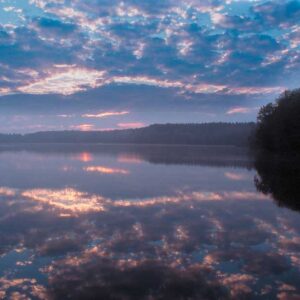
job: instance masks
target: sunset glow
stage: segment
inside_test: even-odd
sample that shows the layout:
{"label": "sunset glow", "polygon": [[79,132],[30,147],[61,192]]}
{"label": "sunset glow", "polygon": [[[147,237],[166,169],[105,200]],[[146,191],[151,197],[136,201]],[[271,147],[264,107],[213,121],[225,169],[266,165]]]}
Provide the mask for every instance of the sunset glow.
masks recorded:
{"label": "sunset glow", "polygon": [[7,133],[58,130],[107,130],[140,127],[144,124],[163,123],[185,123],[255,121],[257,109],[287,89],[297,88],[299,74],[300,43],[299,38],[299,0],[269,1],[203,1],[181,0],[176,2],[155,0],[151,5],[148,1],[86,1],[44,0],[18,1],[2,0],[0,4],[0,29],[2,33],[0,52],[0,130]]}
{"label": "sunset glow", "polygon": [[300,300],[300,0],[0,0],[0,300],[201,300]]}

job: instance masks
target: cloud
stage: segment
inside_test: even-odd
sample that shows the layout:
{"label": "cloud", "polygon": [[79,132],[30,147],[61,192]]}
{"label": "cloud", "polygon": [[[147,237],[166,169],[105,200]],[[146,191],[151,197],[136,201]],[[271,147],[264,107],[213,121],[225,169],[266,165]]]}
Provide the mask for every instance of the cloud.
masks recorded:
{"label": "cloud", "polygon": [[[19,87],[16,90],[23,93],[32,94],[52,94],[71,95],[91,88],[95,88],[107,85],[117,84],[140,85],[144,85],[155,86],[163,88],[167,88],[178,89],[184,93],[207,94],[213,94],[217,93],[224,94],[246,94],[250,95],[255,94],[272,94],[284,91],[284,87],[232,87],[224,85],[211,84],[207,83],[190,83],[182,81],[175,81],[143,76],[110,76],[106,71],[70,66],[63,66],[61,67],[56,67],[48,72],[44,77],[27,85]],[[86,117],[96,117],[96,115],[90,114],[85,114]],[[103,115],[99,114],[99,117],[105,117]]]}
{"label": "cloud", "polygon": [[147,125],[141,122],[130,122],[128,123],[118,123],[117,126],[123,129],[139,128],[144,127]]}
{"label": "cloud", "polygon": [[66,67],[64,71],[59,68],[49,71],[45,78],[43,78],[37,81],[21,87],[17,89],[19,92],[31,94],[57,94],[68,95],[76,93],[80,91],[86,90],[88,88],[94,88],[99,86],[104,83],[101,81],[104,77],[105,71],[101,71],[93,70],[85,68],[73,67]]}
{"label": "cloud", "polygon": [[77,28],[76,24],[71,23],[63,22],[59,20],[55,19],[40,17],[41,18],[34,19],[30,25],[33,26],[34,29],[40,33],[44,33],[48,35],[59,36],[62,38],[65,37],[72,35],[76,30]]}
{"label": "cloud", "polygon": [[3,96],[8,95],[13,93],[13,90],[9,88],[0,88],[0,96]]}
{"label": "cloud", "polygon": [[248,177],[244,175],[246,174],[241,173],[231,172],[225,172],[225,174],[224,174],[226,178],[227,178],[234,181],[240,181],[248,179],[246,178]]}
{"label": "cloud", "polygon": [[82,117],[89,118],[102,118],[114,116],[119,116],[126,115],[130,113],[129,111],[122,111],[118,112],[112,111],[106,111],[108,112],[103,112],[95,114],[83,114]]}
{"label": "cloud", "polygon": [[251,10],[255,13],[255,17],[264,24],[274,27],[288,28],[292,23],[299,22],[300,14],[300,2],[297,0],[288,1],[276,2],[269,1],[253,6]]}
{"label": "cloud", "polygon": [[95,126],[92,124],[81,124],[77,125],[72,125],[71,128],[73,130],[88,131],[95,130]]}
{"label": "cloud", "polygon": [[[133,112],[136,104],[141,112],[142,106],[149,107],[149,97],[157,109],[163,110],[168,102],[181,111],[187,110],[193,111],[196,100],[203,114],[215,113],[220,118],[220,112],[228,111],[230,107],[247,107],[251,98],[254,105],[262,105],[286,89],[297,87],[300,62],[299,35],[300,1],[234,1],[204,0],[200,2],[195,0],[165,1],[144,1],[130,0],[126,2],[115,0],[76,0],[72,1],[58,0],[31,0],[29,5],[14,4],[14,8],[7,4],[3,19],[0,23],[0,96],[4,100],[10,94],[11,103],[19,102],[19,106],[10,103],[11,110],[24,106],[28,95],[48,95],[44,110],[54,106],[54,94],[64,97],[72,96],[68,111],[59,114],[73,115],[72,106],[81,108],[85,115],[95,118],[103,112],[123,111],[125,106]],[[89,108],[91,101],[86,101],[87,95],[98,96],[100,89],[104,96],[93,101],[99,104]],[[136,89],[145,90],[145,85],[153,96],[143,95],[137,97]],[[10,14],[21,9],[25,18],[12,18]],[[156,89],[163,89],[167,97],[156,98]],[[105,94],[109,88],[115,88],[115,93],[109,98]],[[129,94],[126,100],[120,90],[132,91],[133,95]],[[41,105],[33,105],[32,110],[41,109]],[[235,114],[244,119],[247,114]],[[222,103],[220,95],[225,98]],[[156,121],[154,115],[151,120]]]}
{"label": "cloud", "polygon": [[230,115],[233,114],[245,114],[250,113],[253,109],[254,108],[244,107],[237,107],[229,109],[229,110],[225,113]]}

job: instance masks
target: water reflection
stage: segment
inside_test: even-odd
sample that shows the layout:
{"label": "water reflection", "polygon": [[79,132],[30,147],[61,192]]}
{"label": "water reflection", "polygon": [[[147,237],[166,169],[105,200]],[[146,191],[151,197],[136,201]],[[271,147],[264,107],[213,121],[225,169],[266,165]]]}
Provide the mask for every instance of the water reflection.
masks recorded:
{"label": "water reflection", "polygon": [[87,152],[81,152],[73,157],[75,158],[73,159],[76,159],[82,162],[89,162],[93,161],[93,157],[91,153]]}
{"label": "water reflection", "polygon": [[104,208],[101,204],[101,198],[94,195],[90,195],[70,188],[67,188],[62,190],[44,189],[25,190],[21,194],[22,197],[35,201],[39,202],[44,203],[54,208],[60,209],[59,211],[79,213],[86,213],[92,211],[98,212],[104,210]]}
{"label": "water reflection", "polygon": [[125,175],[129,174],[129,171],[124,169],[113,168],[102,166],[88,166],[83,168],[86,172],[96,172],[104,174],[120,174]]}
{"label": "water reflection", "polygon": [[255,179],[255,183],[259,191],[260,191],[266,194],[270,194],[277,203],[281,206],[285,206],[300,211],[300,162],[299,158],[289,159],[285,157],[276,157],[268,156],[261,154],[256,157],[255,165],[258,175]]}
{"label": "water reflection", "polygon": [[[300,220],[297,212],[278,207],[270,196],[257,192],[253,179],[257,172],[252,168],[253,162],[242,149],[189,147],[187,157],[180,157],[185,154],[183,147],[152,147],[82,146],[79,150],[69,145],[65,149],[61,147],[31,146],[26,149],[1,149],[0,154],[0,270],[0,298],[15,299],[290,299],[300,297]],[[258,167],[258,182],[266,181],[265,168]],[[124,174],[117,172],[102,173],[101,168],[129,171]],[[88,153],[92,160],[76,159],[82,153]],[[95,171],[86,171],[92,166]],[[286,198],[281,194],[282,201]]]}
{"label": "water reflection", "polygon": [[4,153],[9,151],[14,153],[27,152],[39,154],[58,155],[64,154],[76,160],[83,162],[90,162],[94,160],[94,156],[111,157],[117,158],[116,160],[121,163],[138,164],[147,161],[154,164],[176,164],[212,166],[249,167],[250,169],[253,163],[245,149],[236,147],[224,146],[204,146],[200,147],[194,146],[182,146],[138,145],[125,144],[121,145],[100,144],[80,144],[76,145],[72,144],[32,144],[10,145],[0,146],[0,153]]}

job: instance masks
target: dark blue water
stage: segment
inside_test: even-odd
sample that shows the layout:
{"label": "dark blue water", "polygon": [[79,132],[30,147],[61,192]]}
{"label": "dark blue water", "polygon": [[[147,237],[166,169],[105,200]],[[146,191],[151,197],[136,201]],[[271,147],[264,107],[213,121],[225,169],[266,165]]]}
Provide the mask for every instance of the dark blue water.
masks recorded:
{"label": "dark blue water", "polygon": [[[236,148],[210,147],[116,146],[29,145],[25,146],[0,146],[0,299],[227,299],[300,299],[300,220],[295,201],[295,176],[293,172],[285,173],[284,178],[291,176],[292,187],[273,184],[282,169],[268,172],[268,168],[247,155],[245,150]],[[256,189],[260,180],[260,190],[266,189],[264,194]]]}

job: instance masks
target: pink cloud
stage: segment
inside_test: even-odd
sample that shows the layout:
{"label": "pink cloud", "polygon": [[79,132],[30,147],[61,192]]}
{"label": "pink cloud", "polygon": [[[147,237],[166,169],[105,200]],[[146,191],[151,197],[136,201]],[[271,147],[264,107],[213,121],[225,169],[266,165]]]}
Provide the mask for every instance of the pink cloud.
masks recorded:
{"label": "pink cloud", "polygon": [[246,114],[251,112],[252,110],[251,108],[245,107],[234,107],[236,108],[232,108],[227,111],[226,114],[230,115],[233,114]]}
{"label": "pink cloud", "polygon": [[[100,70],[78,67],[75,65],[54,65],[51,69],[44,71],[45,75],[39,77],[37,74],[34,74],[34,80],[22,86],[16,88],[16,91],[29,94],[56,94],[69,95],[90,89],[97,88],[113,84],[143,85],[154,86],[164,88],[169,88],[178,89],[183,93],[191,93],[200,94],[205,93],[210,94],[243,95],[271,94],[283,92],[284,87],[231,87],[227,85],[219,85],[202,82],[197,82],[193,80],[191,82],[176,80],[176,81],[150,77],[146,76],[111,76],[104,70]],[[129,112],[102,112],[94,114],[85,114],[84,117],[99,118],[113,115],[130,113]],[[9,89],[0,89],[0,95],[12,93]]]}
{"label": "pink cloud", "polygon": [[141,122],[132,122],[130,123],[120,123],[116,124],[118,125],[118,127],[125,129],[136,128],[140,128],[145,126],[145,124]]}
{"label": "pink cloud", "polygon": [[70,127],[75,130],[85,131],[89,131],[95,129],[93,124],[80,124],[78,125],[74,125]]}
{"label": "pink cloud", "polygon": [[82,117],[91,118],[103,118],[112,116],[116,116],[125,115],[131,113],[128,111],[122,111],[118,112],[110,111],[106,111],[108,112],[104,112],[93,114],[83,114]]}
{"label": "pink cloud", "polygon": [[238,181],[245,180],[246,178],[245,174],[241,174],[232,172],[226,172],[225,175],[225,177],[229,179],[234,181]]}

